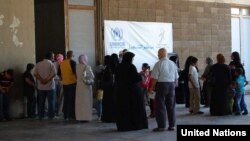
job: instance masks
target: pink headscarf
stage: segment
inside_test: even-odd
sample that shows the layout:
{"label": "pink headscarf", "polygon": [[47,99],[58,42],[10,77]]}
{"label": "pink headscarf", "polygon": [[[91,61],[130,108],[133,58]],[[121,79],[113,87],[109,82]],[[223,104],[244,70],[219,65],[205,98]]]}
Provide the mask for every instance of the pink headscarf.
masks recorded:
{"label": "pink headscarf", "polygon": [[62,54],[61,55],[60,53],[56,55],[56,59],[59,64],[63,62],[64,58]]}
{"label": "pink headscarf", "polygon": [[88,58],[86,54],[81,54],[78,59],[78,60],[80,64],[84,64],[87,65],[88,63]]}

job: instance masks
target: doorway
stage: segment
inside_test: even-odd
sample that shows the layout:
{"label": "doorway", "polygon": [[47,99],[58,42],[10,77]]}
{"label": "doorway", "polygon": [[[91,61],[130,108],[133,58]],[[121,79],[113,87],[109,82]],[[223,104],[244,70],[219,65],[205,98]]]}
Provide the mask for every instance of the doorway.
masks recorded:
{"label": "doorway", "polygon": [[68,0],[67,9],[66,31],[67,41],[67,50],[73,50],[74,52],[74,59],[78,64],[78,58],[80,54],[86,54],[88,57],[88,62],[93,68],[94,66],[96,61],[95,60],[95,56],[96,40],[95,36],[96,29],[95,31],[96,26],[95,13],[96,8],[95,4],[95,0]]}
{"label": "doorway", "polygon": [[[249,41],[250,33],[250,9],[244,8],[232,8],[231,11],[232,17],[231,21],[232,25],[231,24],[232,44],[232,52],[235,51],[239,52],[240,54],[242,64],[243,63],[247,80],[249,81],[250,79],[250,58],[249,60],[250,54],[249,55],[250,45],[250,39]],[[250,86],[249,84],[246,88],[247,91],[250,91]]]}

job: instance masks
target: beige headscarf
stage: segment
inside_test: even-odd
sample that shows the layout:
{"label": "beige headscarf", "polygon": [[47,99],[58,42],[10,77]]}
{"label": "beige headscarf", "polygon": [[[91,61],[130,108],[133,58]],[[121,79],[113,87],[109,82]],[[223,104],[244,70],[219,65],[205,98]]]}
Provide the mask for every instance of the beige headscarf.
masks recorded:
{"label": "beige headscarf", "polygon": [[88,63],[88,58],[86,54],[81,54],[78,59],[79,63],[82,64],[87,65]]}

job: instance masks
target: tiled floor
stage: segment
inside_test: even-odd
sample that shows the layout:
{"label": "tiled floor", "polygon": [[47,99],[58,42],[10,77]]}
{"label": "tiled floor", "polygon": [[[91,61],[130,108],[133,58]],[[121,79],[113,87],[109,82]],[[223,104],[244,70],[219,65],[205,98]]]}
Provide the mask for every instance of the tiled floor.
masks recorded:
{"label": "tiled floor", "polygon": [[[152,130],[156,125],[155,119],[148,119],[149,123],[149,129],[141,130],[137,131],[123,132],[117,132],[115,123],[104,123],[94,120],[90,122],[82,123],[84,122],[67,122],[60,118],[52,120],[47,120],[39,121],[41,120],[21,119],[16,119],[12,121],[8,122],[0,122],[0,141],[176,141],[176,131],[152,132]],[[250,125],[250,115],[242,116],[237,116],[233,115],[216,117],[218,116],[209,116],[209,108],[202,108],[200,109],[206,113],[202,115],[190,115],[187,108],[185,108],[183,104],[178,104],[176,108],[177,112],[177,124],[207,124],[211,125],[216,124],[246,124]],[[250,95],[246,96],[247,105],[250,109]]]}

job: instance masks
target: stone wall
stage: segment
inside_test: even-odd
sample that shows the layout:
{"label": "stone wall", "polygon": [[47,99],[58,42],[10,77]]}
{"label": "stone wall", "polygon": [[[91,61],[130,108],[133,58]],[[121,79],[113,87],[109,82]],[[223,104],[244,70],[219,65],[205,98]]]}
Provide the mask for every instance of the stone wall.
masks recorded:
{"label": "stone wall", "polygon": [[34,12],[34,0],[0,0],[0,60],[0,70],[1,72],[6,69],[10,68],[14,69],[14,81],[15,83],[10,93],[11,101],[10,108],[11,112],[10,113],[12,117],[23,117],[23,101],[22,82],[23,84],[22,78],[22,74],[26,68],[26,63],[35,63],[35,35]]}
{"label": "stone wall", "polygon": [[228,63],[230,59],[231,47],[231,5],[228,3],[206,2],[197,1],[179,0],[103,0],[103,14],[104,20],[122,20],[133,21],[156,22],[166,22],[173,23],[173,40],[174,52],[179,53],[181,66],[183,69],[186,58],[190,55],[196,56],[199,60],[199,67],[202,73],[205,66],[204,61],[206,57],[211,56],[214,60],[218,53],[223,53]]}

